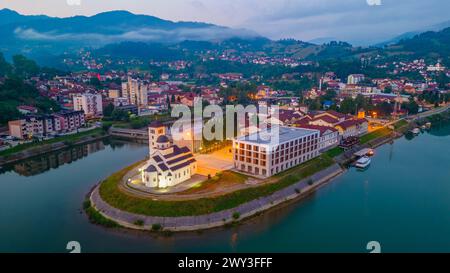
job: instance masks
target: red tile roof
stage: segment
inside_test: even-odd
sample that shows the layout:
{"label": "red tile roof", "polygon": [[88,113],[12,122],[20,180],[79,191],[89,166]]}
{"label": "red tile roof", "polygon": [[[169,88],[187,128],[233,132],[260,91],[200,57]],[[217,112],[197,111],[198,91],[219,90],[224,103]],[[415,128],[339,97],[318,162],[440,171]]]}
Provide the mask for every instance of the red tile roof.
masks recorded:
{"label": "red tile roof", "polygon": [[300,125],[297,127],[302,128],[309,129],[318,130],[320,131],[320,135],[323,136],[325,132],[329,131],[333,132],[337,132],[338,130],[333,127],[321,126],[314,125],[310,125],[302,124],[304,125]]}

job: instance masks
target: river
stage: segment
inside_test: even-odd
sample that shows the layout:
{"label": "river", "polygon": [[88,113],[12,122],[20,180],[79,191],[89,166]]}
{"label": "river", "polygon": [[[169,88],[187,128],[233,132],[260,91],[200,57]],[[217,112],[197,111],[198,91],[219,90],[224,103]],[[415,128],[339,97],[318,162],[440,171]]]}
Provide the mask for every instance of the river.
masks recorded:
{"label": "river", "polygon": [[83,198],[94,184],[116,171],[143,158],[148,151],[145,145],[107,140],[100,141],[24,161],[14,165],[4,167],[0,174],[0,252],[68,252],[65,245],[70,241],[79,241],[82,252],[367,252],[366,245],[368,241],[379,241],[382,252],[450,252],[450,166],[450,124],[446,124],[413,138],[403,137],[391,145],[387,144],[377,149],[370,168],[363,172],[351,169],[304,200],[275,209],[235,227],[166,236],[123,230],[110,230],[91,224],[81,210]]}

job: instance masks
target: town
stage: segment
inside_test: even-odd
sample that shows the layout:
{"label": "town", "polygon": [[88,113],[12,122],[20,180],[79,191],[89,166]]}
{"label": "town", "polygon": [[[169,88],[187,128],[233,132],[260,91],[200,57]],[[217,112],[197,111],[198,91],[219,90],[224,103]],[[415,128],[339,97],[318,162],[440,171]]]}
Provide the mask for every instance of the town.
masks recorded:
{"label": "town", "polygon": [[[357,1],[227,1],[211,0],[181,1],[151,1],[47,0],[35,1],[17,0],[0,3],[0,205],[2,209],[0,240],[0,252],[71,252],[174,253],[170,262],[150,256],[151,266],[212,271],[226,267],[277,269],[282,262],[291,267],[302,267],[306,260],[296,258],[295,253],[450,252],[449,186],[450,112],[450,37],[449,4],[442,0],[414,1],[361,0]],[[112,264],[136,265],[123,261]]]}
{"label": "town", "polygon": [[[322,144],[322,149],[339,144],[349,137],[360,136],[381,126],[391,120],[423,112],[448,103],[450,99],[448,80],[450,71],[439,62],[427,64],[421,59],[407,63],[401,62],[385,63],[377,68],[384,70],[392,77],[380,78],[372,78],[363,74],[350,74],[341,79],[332,71],[321,72],[285,73],[266,81],[254,75],[247,78],[241,73],[214,73],[202,76],[210,79],[210,84],[198,84],[197,75],[182,72],[189,66],[189,62],[180,60],[173,62],[153,62],[151,64],[166,68],[168,72],[161,73],[157,79],[150,73],[135,71],[96,71],[98,67],[103,68],[107,64],[99,64],[89,71],[72,73],[47,79],[40,74],[25,79],[25,83],[36,89],[39,95],[54,102],[60,110],[44,113],[34,105],[20,104],[13,110],[15,119],[2,121],[8,124],[2,130],[2,150],[24,143],[47,139],[88,130],[97,127],[112,125],[113,128],[144,129],[153,119],[166,121],[170,120],[170,110],[177,105],[186,105],[192,108],[195,102],[201,101],[205,104],[220,105],[232,104],[255,105],[269,107],[273,105],[280,107],[279,120],[270,120],[278,125],[320,130],[322,134],[332,134],[334,139],[328,141],[329,145]],[[400,71],[417,72],[423,79],[396,76]],[[0,84],[7,84],[10,79],[2,77]],[[270,65],[287,65],[283,63],[269,62]],[[232,58],[226,62],[242,62]],[[92,68],[92,62],[85,69]],[[306,86],[298,82],[308,82]]]}

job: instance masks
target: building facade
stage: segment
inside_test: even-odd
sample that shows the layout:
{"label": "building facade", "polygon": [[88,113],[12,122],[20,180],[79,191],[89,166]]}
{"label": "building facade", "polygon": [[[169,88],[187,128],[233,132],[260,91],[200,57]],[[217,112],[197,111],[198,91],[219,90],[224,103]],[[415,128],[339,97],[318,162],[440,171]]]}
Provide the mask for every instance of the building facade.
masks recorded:
{"label": "building facade", "polygon": [[351,74],[348,76],[347,83],[348,84],[358,84],[363,81],[365,80],[365,75],[361,74]]}
{"label": "building facade", "polygon": [[99,94],[93,94],[88,93],[84,94],[80,94],[76,95],[73,97],[74,109],[76,111],[84,111],[86,118],[90,118],[101,117],[103,114],[102,96]]}
{"label": "building facade", "polygon": [[11,121],[8,122],[9,130],[9,134],[20,139],[29,139],[33,137],[44,137],[52,134],[72,132],[85,125],[84,111],[62,111],[49,115],[26,115],[23,119]]}
{"label": "building facade", "polygon": [[279,127],[279,136],[277,144],[270,140],[262,140],[261,134],[266,132],[260,132],[237,138],[233,142],[233,156],[234,166],[237,171],[260,177],[269,177],[319,156],[319,148],[320,131],[307,129],[288,127]]}
{"label": "building facade", "polygon": [[[140,171],[143,184],[147,187],[154,188],[165,188],[175,186],[190,179],[197,171],[197,163],[191,151],[186,147],[180,147],[172,144],[167,136],[161,133],[154,141],[150,141],[150,158]],[[155,131],[155,135],[159,132]]]}
{"label": "building facade", "polygon": [[122,97],[124,97],[128,99],[129,103],[135,105],[139,107],[146,106],[148,105],[148,85],[144,82],[138,79],[134,79],[130,77],[128,77],[128,81],[123,83],[122,84]]}
{"label": "building facade", "polygon": [[317,130],[320,132],[319,144],[319,148],[320,152],[330,149],[339,145],[341,136],[340,138],[339,132],[336,128],[332,127],[323,126],[311,125],[299,125],[300,128],[308,129]]}

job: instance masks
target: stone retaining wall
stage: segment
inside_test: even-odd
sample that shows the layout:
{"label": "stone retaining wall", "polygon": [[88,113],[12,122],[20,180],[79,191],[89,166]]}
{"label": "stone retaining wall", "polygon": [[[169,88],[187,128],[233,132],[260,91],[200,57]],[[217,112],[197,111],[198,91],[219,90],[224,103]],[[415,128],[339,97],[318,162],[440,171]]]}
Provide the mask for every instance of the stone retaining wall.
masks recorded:
{"label": "stone retaining wall", "polygon": [[[164,230],[177,231],[190,231],[218,227],[234,221],[233,216],[236,212],[240,214],[239,220],[247,218],[261,212],[285,202],[291,200],[304,196],[312,192],[336,176],[343,172],[342,168],[337,164],[334,165],[294,184],[278,191],[268,196],[264,197],[242,204],[235,208],[209,214],[196,216],[174,217],[161,217],[140,215],[120,210],[109,205],[100,197],[99,190],[100,184],[95,187],[90,196],[91,205],[96,209],[105,217],[116,222],[121,225],[128,228],[146,230],[151,230],[153,224],[160,224]],[[145,222],[141,227],[134,224],[138,220]],[[309,185],[309,181],[314,181],[314,184]]]}

